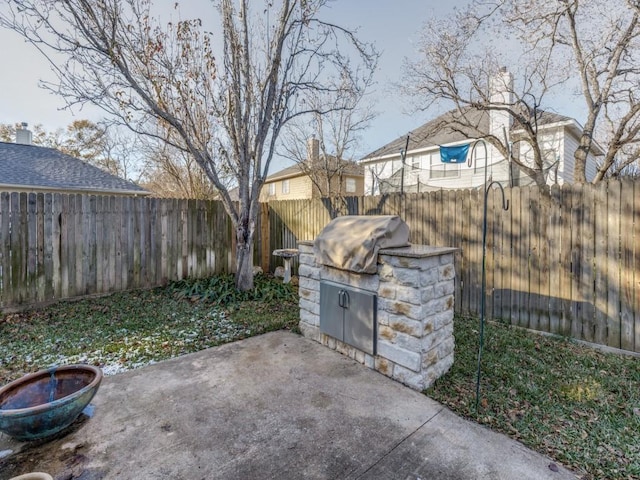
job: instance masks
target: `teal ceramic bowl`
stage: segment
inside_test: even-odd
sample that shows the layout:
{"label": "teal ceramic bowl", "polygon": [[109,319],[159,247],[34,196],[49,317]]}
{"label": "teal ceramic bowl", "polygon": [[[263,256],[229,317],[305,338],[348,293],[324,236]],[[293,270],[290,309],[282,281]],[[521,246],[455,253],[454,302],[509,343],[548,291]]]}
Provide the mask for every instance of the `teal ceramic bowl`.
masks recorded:
{"label": "teal ceramic bowl", "polygon": [[0,388],[0,430],[17,440],[26,441],[45,438],[58,433],[73,423],[92,399],[97,391],[104,375],[99,367],[87,365],[69,365],[51,368],[27,375]]}

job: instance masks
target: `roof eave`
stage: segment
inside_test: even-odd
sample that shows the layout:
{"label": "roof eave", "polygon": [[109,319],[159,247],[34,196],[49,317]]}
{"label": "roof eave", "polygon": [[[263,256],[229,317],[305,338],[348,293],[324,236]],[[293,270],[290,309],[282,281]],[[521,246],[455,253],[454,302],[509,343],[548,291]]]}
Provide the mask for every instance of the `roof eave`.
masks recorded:
{"label": "roof eave", "polygon": [[[401,155],[400,151],[396,152],[374,157],[366,157],[358,161],[363,164],[375,163],[384,160],[388,160],[397,157]],[[410,155],[418,153],[422,153],[430,151],[435,151],[439,149],[441,145],[430,145],[430,146],[412,149],[407,151],[407,155]],[[464,140],[460,140],[443,144],[447,146],[454,146],[477,141],[476,137]]]}
{"label": "roof eave", "polygon": [[304,176],[306,175],[304,172],[300,171],[296,172],[294,172],[282,175],[274,174],[274,176],[267,177],[265,180],[265,184],[270,183],[281,180],[287,179]]}

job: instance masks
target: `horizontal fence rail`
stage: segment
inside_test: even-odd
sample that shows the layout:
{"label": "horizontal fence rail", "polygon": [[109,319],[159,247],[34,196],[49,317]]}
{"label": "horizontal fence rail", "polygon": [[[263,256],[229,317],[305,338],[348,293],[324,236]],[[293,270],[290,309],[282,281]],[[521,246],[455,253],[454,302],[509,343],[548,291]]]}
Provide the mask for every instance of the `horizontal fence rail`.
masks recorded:
{"label": "horizontal fence rail", "polygon": [[215,202],[138,197],[21,193],[4,193],[0,194],[0,307],[4,308],[66,298],[162,285],[186,277],[201,277],[230,270],[229,248],[230,226],[228,218],[221,205]]}

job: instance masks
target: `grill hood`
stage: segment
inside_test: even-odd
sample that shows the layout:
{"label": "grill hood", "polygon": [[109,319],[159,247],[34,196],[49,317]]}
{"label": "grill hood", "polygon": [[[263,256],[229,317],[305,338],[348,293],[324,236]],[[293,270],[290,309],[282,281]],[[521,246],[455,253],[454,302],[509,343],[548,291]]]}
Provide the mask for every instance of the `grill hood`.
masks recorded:
{"label": "grill hood", "polygon": [[381,215],[379,216],[342,216],[331,221],[320,233],[314,242],[314,252],[317,262],[323,265],[359,273],[375,274],[377,270],[377,259],[378,251],[382,248],[408,247],[409,230],[408,226],[399,216],[391,215]]}

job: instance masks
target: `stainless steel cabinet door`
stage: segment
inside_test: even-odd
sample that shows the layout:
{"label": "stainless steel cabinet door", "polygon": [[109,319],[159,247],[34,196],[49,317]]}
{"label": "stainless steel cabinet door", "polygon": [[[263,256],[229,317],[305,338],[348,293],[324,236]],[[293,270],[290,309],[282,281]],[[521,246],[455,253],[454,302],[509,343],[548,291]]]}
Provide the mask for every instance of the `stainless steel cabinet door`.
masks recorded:
{"label": "stainless steel cabinet door", "polygon": [[344,310],[340,305],[340,291],[344,288],[339,285],[321,282],[320,287],[320,331],[337,339],[342,341],[344,337],[343,333],[344,319]]}
{"label": "stainless steel cabinet door", "polygon": [[350,289],[345,291],[345,295],[347,299],[345,310],[344,331],[344,342],[353,346],[371,355],[375,355],[375,333],[377,320],[376,315],[376,296],[374,293]]}
{"label": "stainless steel cabinet door", "polygon": [[375,355],[376,338],[377,310],[376,294],[370,292],[352,288],[344,285],[328,282],[321,282],[320,289],[320,331],[370,354]]}

